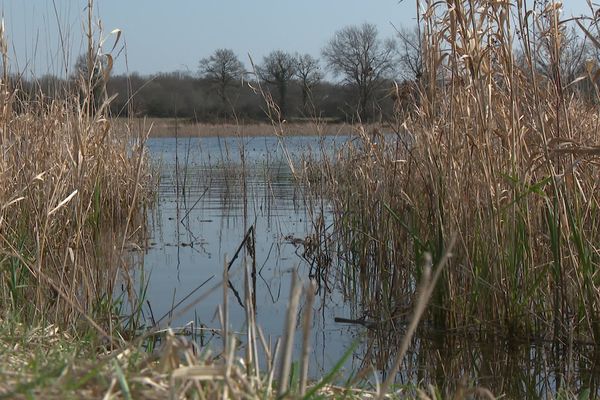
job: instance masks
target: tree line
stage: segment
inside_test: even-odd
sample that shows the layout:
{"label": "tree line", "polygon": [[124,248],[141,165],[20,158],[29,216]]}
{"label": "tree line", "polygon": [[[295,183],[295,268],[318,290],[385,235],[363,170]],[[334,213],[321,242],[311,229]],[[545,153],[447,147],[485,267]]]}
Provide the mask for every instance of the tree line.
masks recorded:
{"label": "tree line", "polygon": [[[232,49],[217,49],[209,56],[199,61],[197,72],[174,72],[143,76],[136,73],[108,77],[106,62],[99,58],[94,63],[93,71],[89,73],[90,55],[82,55],[76,63],[70,86],[91,87],[97,99],[111,99],[110,112],[116,116],[176,117],[208,122],[220,122],[234,119],[248,121],[275,118],[291,120],[319,118],[331,121],[353,121],[388,120],[400,109],[408,109],[418,100],[413,89],[432,84],[443,84],[448,78],[441,73],[435,82],[426,82],[423,72],[422,38],[418,28],[397,30],[397,37],[381,39],[374,24],[365,23],[346,27],[336,32],[322,49],[320,59],[309,54],[290,53],[282,50],[274,50],[256,64],[245,65]],[[589,67],[590,62],[597,62],[598,55],[585,36],[581,38],[574,29],[564,29],[560,52],[560,66],[563,75],[575,83],[568,88],[592,99],[592,89],[584,80],[576,81]],[[534,66],[521,65],[524,71],[532,70],[549,77],[556,72],[551,69],[556,53],[540,38]],[[65,83],[51,75],[34,82],[28,82],[29,92],[40,90],[49,96]],[[519,59],[519,48],[514,51]],[[326,71],[333,80],[326,78]],[[85,80],[89,85],[80,85]]]}
{"label": "tree line", "polygon": [[76,95],[86,99],[91,94],[95,102],[90,112],[97,110],[106,99],[110,99],[109,110],[115,116],[177,117],[209,122],[230,121],[234,119],[248,121],[276,118],[290,120],[318,119],[330,121],[348,121],[382,119],[390,118],[394,111],[395,100],[391,89],[401,76],[400,70],[401,60],[394,40],[380,38],[375,25],[366,23],[359,26],[350,26],[338,31],[322,50],[321,57],[278,50],[273,51],[255,63],[251,61],[245,64],[232,49],[217,49],[209,56],[200,60],[196,71],[178,71],[144,76],[137,73],[118,75],[110,74],[112,59],[108,60],[99,55],[82,54],[76,61],[71,75],[67,80],[48,75],[34,81],[27,81],[21,76],[17,79],[21,88],[21,96],[37,96],[41,93],[46,99],[66,95]]}
{"label": "tree line", "polygon": [[[112,111],[124,115],[130,112],[137,114],[160,117],[180,116],[204,121],[237,118],[256,120],[274,117],[284,119],[301,119],[318,117],[332,120],[379,119],[388,118],[393,112],[394,99],[390,94],[390,89],[397,78],[398,55],[395,42],[390,39],[381,39],[374,25],[366,23],[359,26],[350,26],[338,31],[323,49],[321,60],[309,54],[292,53],[281,50],[274,50],[263,58],[259,63],[246,66],[231,49],[217,49],[209,56],[200,60],[197,73],[177,72],[146,77],[137,75],[113,77],[107,84],[108,95],[132,91],[135,95],[113,101]],[[341,78],[335,82],[325,79],[325,71],[329,71],[334,78]]]}

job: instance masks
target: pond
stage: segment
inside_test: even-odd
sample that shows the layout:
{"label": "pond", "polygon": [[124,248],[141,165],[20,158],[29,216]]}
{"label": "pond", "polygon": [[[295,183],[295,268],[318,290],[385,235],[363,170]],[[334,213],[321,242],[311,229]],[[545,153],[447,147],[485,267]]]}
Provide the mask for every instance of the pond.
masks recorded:
{"label": "pond", "polygon": [[[148,215],[149,232],[148,245],[143,262],[147,285],[145,297],[149,306],[146,311],[153,323],[169,321],[173,329],[187,327],[187,332],[203,346],[221,348],[219,309],[223,304],[223,289],[221,285],[225,265],[231,262],[228,295],[229,325],[243,344],[246,318],[244,268],[253,266],[256,272],[255,293],[256,321],[266,336],[276,339],[282,335],[293,270],[305,284],[314,273],[312,260],[304,254],[303,241],[318,230],[330,230],[333,218],[326,200],[309,196],[294,178],[290,165],[301,168],[303,156],[310,155],[314,159],[335,152],[349,137],[285,137],[264,136],[247,138],[153,138],[148,140],[148,149],[161,174],[156,207]],[[546,342],[509,341],[479,332],[456,334],[423,330],[419,332],[397,378],[398,384],[411,386],[431,384],[451,391],[464,379],[510,397],[545,398],[559,391],[561,387],[588,388],[597,393],[599,377],[593,344],[579,343],[569,346]],[[353,304],[338,276],[342,260],[332,260],[327,276],[321,276],[313,312],[309,376],[318,379],[333,368],[344,352],[356,342],[358,345],[342,369],[347,376],[373,364],[366,374],[381,379],[392,360],[402,335],[402,327],[394,331],[378,329],[353,322],[360,317],[357,304]],[[296,334],[295,360],[300,358],[301,328]],[[246,247],[245,237],[253,240],[252,248]]]}
{"label": "pond", "polygon": [[[149,139],[148,146],[150,153],[160,166],[160,184],[157,206],[149,217],[150,232],[149,247],[144,259],[145,272],[150,276],[146,295],[156,321],[169,314],[174,305],[194,291],[187,301],[191,302],[223,279],[224,262],[232,260],[250,227],[255,231],[256,289],[256,321],[267,336],[281,337],[290,290],[291,272],[297,270],[300,277],[307,278],[310,266],[303,256],[299,241],[312,233],[313,210],[306,207],[302,190],[296,186],[286,156],[275,137],[255,137],[243,140],[215,138]],[[311,370],[314,376],[319,376],[330,369],[353,341],[354,327],[335,323],[333,318],[349,314],[340,292],[331,287],[332,291],[321,304],[316,305],[313,324]],[[222,288],[205,295],[201,302],[185,313],[174,318],[171,325],[182,328],[190,322],[212,328],[221,327],[216,311],[223,302]],[[231,266],[229,316],[231,328],[239,332],[245,329],[243,257],[238,257]],[[320,148],[313,136],[286,141],[286,147],[292,158]],[[343,139],[328,138],[324,146],[332,148]],[[173,313],[186,306],[185,301]],[[325,209],[325,219],[329,218]]]}

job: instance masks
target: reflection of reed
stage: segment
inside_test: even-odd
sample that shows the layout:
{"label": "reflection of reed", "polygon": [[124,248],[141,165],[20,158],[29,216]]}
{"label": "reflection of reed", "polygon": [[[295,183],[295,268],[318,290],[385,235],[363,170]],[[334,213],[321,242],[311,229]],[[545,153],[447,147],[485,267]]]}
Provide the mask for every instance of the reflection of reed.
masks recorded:
{"label": "reflection of reed", "polygon": [[[524,341],[516,342],[485,334],[476,335],[471,332],[458,332],[451,334],[443,332],[431,332],[426,328],[421,330],[412,343],[412,349],[404,360],[401,371],[396,378],[397,384],[409,384],[416,381],[424,386],[431,385],[443,391],[444,397],[459,391],[465,379],[471,384],[487,387],[494,393],[502,393],[508,398],[550,398],[560,392],[562,388],[586,388],[596,394],[600,388],[600,377],[598,367],[598,355],[593,346],[583,346],[573,349],[566,346],[557,346],[553,343]],[[401,335],[388,335],[385,331],[367,330],[360,357],[364,369],[373,364],[382,373],[389,369],[389,361],[394,357]]]}
{"label": "reflection of reed", "polygon": [[[241,313],[237,302],[245,309],[244,313],[254,313],[262,307],[261,296],[267,303],[263,310],[272,309],[271,303],[275,304],[287,296],[287,289],[280,276],[289,268],[288,261],[281,261],[279,257],[293,257],[293,248],[280,240],[285,234],[298,232],[303,237],[309,220],[303,212],[304,204],[295,194],[299,193],[287,165],[270,152],[269,142],[265,138],[265,150],[255,150],[246,145],[245,151],[254,151],[253,157],[260,153],[265,159],[244,156],[244,165],[237,161],[236,157],[242,158],[237,146],[229,145],[227,140],[204,140],[202,149],[193,139],[191,144],[200,149],[197,153],[189,150],[189,140],[179,141],[179,179],[173,177],[174,168],[174,151],[161,174],[171,178],[171,190],[163,190],[162,212],[172,235],[190,235],[190,239],[174,241],[173,245],[178,245],[183,261],[181,283],[174,283],[178,288],[176,296],[167,300],[175,309],[168,318],[177,318],[179,308],[187,307],[192,298],[177,306],[182,295],[189,293],[190,287],[183,294],[181,287],[187,286],[184,274],[187,255],[196,249],[188,244],[206,241],[193,239],[198,235],[208,235],[207,250],[212,254],[238,250],[232,260],[231,277],[225,284],[230,305],[234,302],[232,313],[222,318]],[[244,214],[249,227],[244,238],[240,242],[230,243],[238,235],[243,223]],[[324,216],[321,224],[323,233],[327,230],[328,217]],[[238,265],[242,265],[242,270],[247,272],[247,278],[241,280]],[[207,310],[198,309],[203,322],[207,320]],[[184,182],[179,185],[179,196],[173,188],[177,180]],[[258,274],[256,262],[260,261],[265,270]],[[260,231],[255,234],[253,220],[258,222]],[[308,269],[302,262],[300,270],[304,276]],[[214,268],[209,258],[203,267]],[[184,168],[184,154],[189,152],[189,156]],[[210,158],[204,151],[212,146]],[[181,225],[178,233],[172,223]],[[160,151],[167,155],[164,144]],[[269,326],[267,333],[271,334],[273,327]],[[224,155],[228,160],[221,158],[218,154]],[[211,245],[219,248],[215,252]],[[281,309],[286,306],[279,302]],[[262,280],[256,279],[259,274]],[[311,371],[310,378],[315,376]],[[311,359],[311,367],[315,361]]]}
{"label": "reflection of reed", "polygon": [[331,293],[332,289],[328,282],[328,277],[333,260],[329,248],[332,240],[331,235],[325,225],[325,220],[323,214],[320,214],[318,218],[312,219],[312,233],[303,238],[298,238],[291,235],[286,236],[285,240],[296,247],[295,253],[301,258],[305,260],[309,267],[308,274],[308,278],[315,281],[317,293]]}
{"label": "reflection of reed", "polygon": [[[257,307],[256,300],[256,254],[255,249],[256,243],[255,228],[253,224],[248,230],[245,235],[233,256],[227,265],[227,270],[229,271],[234,263],[242,252],[245,254],[248,253],[252,260],[252,269],[250,274],[252,281],[252,288],[251,290],[252,294],[250,299],[252,302],[252,308],[255,312]],[[243,308],[247,309],[247,307],[242,300],[241,297],[231,281],[228,281],[229,288],[231,289],[239,304]],[[245,257],[243,257],[244,261]]]}

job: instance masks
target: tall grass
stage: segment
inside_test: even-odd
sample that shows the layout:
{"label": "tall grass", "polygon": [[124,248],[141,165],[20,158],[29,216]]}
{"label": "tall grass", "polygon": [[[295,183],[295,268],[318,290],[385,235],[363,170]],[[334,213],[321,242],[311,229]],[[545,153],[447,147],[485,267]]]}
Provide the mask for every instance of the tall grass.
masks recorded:
{"label": "tall grass", "polygon": [[[40,93],[23,93],[18,80],[11,77],[8,64],[7,43],[3,33],[0,37],[4,69],[0,84],[0,306],[3,310],[1,318],[19,316],[24,322],[55,323],[64,328],[90,326],[104,336],[110,337],[113,324],[119,321],[114,314],[112,296],[119,274],[127,265],[123,250],[143,229],[142,213],[149,192],[143,140],[133,140],[123,131],[116,132],[107,110],[110,100],[104,96],[103,86],[113,61],[109,55],[100,56],[102,48],[92,39],[91,12],[86,73],[81,73],[68,86],[57,88],[52,99]],[[125,273],[121,282],[129,283]]]}
{"label": "tall grass", "polygon": [[[458,235],[457,246],[434,294],[428,319],[438,327],[453,329],[474,327],[519,337],[572,338],[583,341],[600,340],[600,300],[598,206],[599,143],[597,106],[573,90],[578,82],[585,82],[597,92],[597,66],[588,62],[577,82],[565,82],[561,69],[562,43],[569,22],[560,20],[558,2],[550,1],[533,11],[526,2],[494,2],[473,0],[446,2],[420,1],[425,76],[415,84],[412,111],[398,116],[396,140],[376,143],[369,131],[359,130],[358,137],[325,168],[319,166],[336,210],[336,236],[340,241],[347,282],[357,290],[366,313],[393,320],[412,306],[421,258],[427,251],[438,261],[452,233]],[[592,18],[581,18],[578,23],[588,36],[598,22]],[[539,72],[540,59],[549,66],[550,75]]]}

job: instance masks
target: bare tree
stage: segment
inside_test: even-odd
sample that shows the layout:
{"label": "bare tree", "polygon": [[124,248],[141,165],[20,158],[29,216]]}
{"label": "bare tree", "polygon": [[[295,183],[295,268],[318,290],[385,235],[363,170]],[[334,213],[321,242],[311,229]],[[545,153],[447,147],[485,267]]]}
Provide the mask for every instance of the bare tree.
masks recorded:
{"label": "bare tree", "polygon": [[382,82],[392,74],[394,66],[395,43],[389,39],[384,41],[378,38],[378,33],[376,25],[366,23],[360,26],[348,26],[337,32],[327,45],[322,52],[328,66],[335,75],[342,75],[346,83],[355,87],[358,99],[358,113],[361,118],[368,119],[369,115],[368,106],[375,90]]}
{"label": "bare tree", "polygon": [[535,59],[536,67],[541,73],[549,78],[555,79],[559,73],[563,86],[572,82],[585,71],[585,62],[589,59],[593,57],[593,51],[589,43],[586,38],[579,35],[574,28],[568,29],[565,25],[559,27],[558,38],[548,33],[549,29],[541,33],[540,38],[540,45],[537,49],[537,53]]}
{"label": "bare tree", "polygon": [[211,56],[201,59],[199,66],[201,76],[214,84],[218,94],[224,106],[226,106],[228,101],[227,90],[234,85],[234,83],[242,79],[244,72],[244,67],[242,63],[231,49],[217,49]]}
{"label": "bare tree", "polygon": [[314,86],[324,77],[320,69],[318,60],[308,54],[301,55],[297,53],[296,58],[296,76],[299,80],[302,88],[302,106],[304,111],[308,111],[308,106],[310,95]]}
{"label": "bare tree", "polygon": [[80,54],[76,60],[71,78],[78,90],[80,95],[80,101],[83,106],[87,104],[86,108],[88,113],[95,114],[100,107],[101,103],[105,100],[106,92],[106,83],[111,67],[111,63],[109,63],[107,56]]}
{"label": "bare tree", "polygon": [[422,45],[418,26],[411,29],[402,28],[395,30],[397,31],[399,46],[399,65],[404,79],[412,81],[419,81],[423,75],[423,62]]}
{"label": "bare tree", "polygon": [[278,103],[282,117],[287,114],[287,89],[289,81],[293,78],[296,72],[296,61],[294,57],[288,53],[280,50],[277,50],[272,52],[262,60],[264,61],[258,69],[259,76],[266,82],[275,85],[278,91],[279,95]]}

